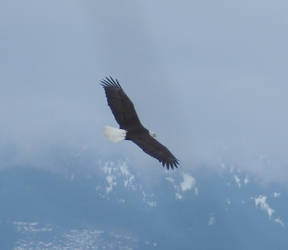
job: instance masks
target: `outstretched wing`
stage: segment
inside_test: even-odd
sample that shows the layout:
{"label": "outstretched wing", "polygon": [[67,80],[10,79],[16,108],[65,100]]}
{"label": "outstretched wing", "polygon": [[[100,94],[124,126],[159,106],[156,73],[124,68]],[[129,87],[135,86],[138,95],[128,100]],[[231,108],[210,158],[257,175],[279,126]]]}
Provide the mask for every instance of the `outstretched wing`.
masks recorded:
{"label": "outstretched wing", "polygon": [[109,79],[107,76],[105,79],[101,80],[102,85],[104,88],[107,100],[113,114],[121,129],[125,129],[126,130],[132,127],[138,126],[142,126],[140,121],[135,110],[133,103],[125,93],[119,83],[117,79],[113,79],[110,75]]}
{"label": "outstretched wing", "polygon": [[158,142],[158,141],[148,134],[140,134],[130,139],[141,148],[144,152],[157,159],[162,163],[163,167],[167,167],[167,169],[172,168],[178,168],[179,161],[177,159],[165,146]]}

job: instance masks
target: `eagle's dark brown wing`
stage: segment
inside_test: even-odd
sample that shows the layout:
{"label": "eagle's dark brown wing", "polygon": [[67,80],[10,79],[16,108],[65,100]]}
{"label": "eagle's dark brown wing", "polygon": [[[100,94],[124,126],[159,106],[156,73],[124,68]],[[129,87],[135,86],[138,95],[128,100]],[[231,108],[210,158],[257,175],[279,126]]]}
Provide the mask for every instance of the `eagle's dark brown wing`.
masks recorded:
{"label": "eagle's dark brown wing", "polygon": [[114,80],[110,75],[109,79],[107,76],[105,79],[101,80],[102,85],[104,88],[107,100],[110,107],[114,116],[120,127],[122,129],[128,130],[130,128],[139,126],[143,127],[138,117],[133,104],[132,102],[122,89],[117,79]]}
{"label": "eagle's dark brown wing", "polygon": [[144,152],[157,159],[162,163],[163,167],[167,167],[167,169],[172,168],[172,170],[175,166],[177,169],[179,162],[176,158],[165,146],[160,143],[150,135],[145,133],[146,134],[142,134],[135,136],[132,137],[131,140],[132,141],[140,147]]}

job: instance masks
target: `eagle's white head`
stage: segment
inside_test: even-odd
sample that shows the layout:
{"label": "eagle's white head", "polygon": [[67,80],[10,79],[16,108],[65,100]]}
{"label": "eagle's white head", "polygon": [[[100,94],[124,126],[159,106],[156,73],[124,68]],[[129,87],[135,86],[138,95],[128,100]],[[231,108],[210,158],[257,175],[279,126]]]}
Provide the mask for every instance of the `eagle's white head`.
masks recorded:
{"label": "eagle's white head", "polygon": [[149,130],[150,137],[151,136],[154,138],[156,138],[156,133],[153,132]]}

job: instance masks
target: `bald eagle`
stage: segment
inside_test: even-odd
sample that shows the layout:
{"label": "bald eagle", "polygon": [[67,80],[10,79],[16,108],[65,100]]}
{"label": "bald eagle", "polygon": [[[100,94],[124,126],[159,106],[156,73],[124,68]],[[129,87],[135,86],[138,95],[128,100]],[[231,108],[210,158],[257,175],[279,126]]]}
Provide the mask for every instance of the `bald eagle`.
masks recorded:
{"label": "bald eagle", "polygon": [[156,134],[150,131],[143,126],[140,121],[135,110],[133,103],[125,93],[119,83],[117,79],[113,79],[110,75],[109,79],[107,76],[105,79],[101,80],[101,84],[104,88],[108,104],[109,105],[116,120],[120,127],[120,129],[107,126],[104,127],[104,135],[109,139],[114,142],[118,142],[124,140],[129,140],[133,142],[141,148],[144,152],[157,159],[162,163],[163,167],[171,168],[178,167],[179,161],[175,157],[165,146],[158,142],[155,138]]}

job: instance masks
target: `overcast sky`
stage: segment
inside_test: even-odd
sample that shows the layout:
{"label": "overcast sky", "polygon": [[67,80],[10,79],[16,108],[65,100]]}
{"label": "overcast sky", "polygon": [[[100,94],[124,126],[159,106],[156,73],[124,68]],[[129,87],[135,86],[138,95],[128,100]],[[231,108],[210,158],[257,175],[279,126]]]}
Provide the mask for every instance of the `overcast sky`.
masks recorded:
{"label": "overcast sky", "polygon": [[8,145],[18,145],[24,157],[35,157],[53,146],[74,147],[80,150],[88,148],[103,157],[116,154],[128,159],[133,156],[133,163],[141,162],[157,165],[156,160],[150,159],[132,144],[113,145],[102,135],[103,125],[117,125],[105,101],[104,92],[98,81],[109,74],[118,78],[124,89],[133,101],[143,124],[156,133],[158,137],[181,161],[183,169],[202,165],[217,166],[223,163],[247,170],[266,180],[287,181],[288,118],[287,113],[288,100],[287,67],[288,22],[286,1],[245,0],[241,1],[222,0],[218,1],[156,1],[152,0],[92,1],[65,0],[61,1],[11,0],[0,2],[0,88],[1,150],[5,151]]}

